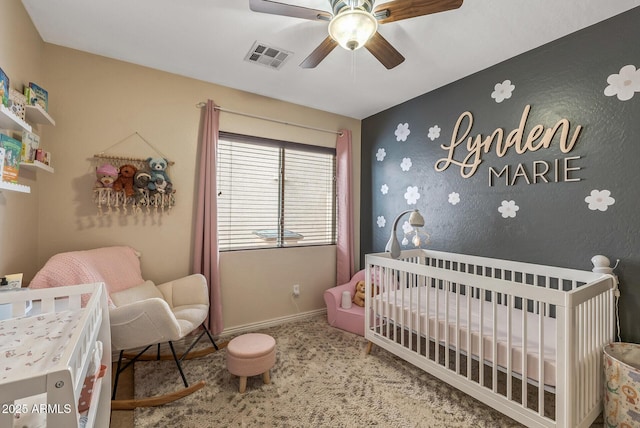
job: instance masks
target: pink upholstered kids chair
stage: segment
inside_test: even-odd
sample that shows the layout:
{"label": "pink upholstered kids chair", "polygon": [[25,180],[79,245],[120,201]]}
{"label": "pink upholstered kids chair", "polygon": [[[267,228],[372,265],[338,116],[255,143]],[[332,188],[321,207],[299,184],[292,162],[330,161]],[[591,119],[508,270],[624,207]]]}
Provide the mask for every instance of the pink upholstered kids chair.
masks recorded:
{"label": "pink upholstered kids chair", "polygon": [[324,298],[327,309],[327,320],[330,325],[359,335],[364,337],[364,319],[365,313],[364,308],[353,304],[348,309],[342,307],[342,296],[344,291],[350,292],[350,298],[353,298],[357,282],[365,279],[365,270],[361,270],[355,274],[349,282],[329,289],[324,292]]}

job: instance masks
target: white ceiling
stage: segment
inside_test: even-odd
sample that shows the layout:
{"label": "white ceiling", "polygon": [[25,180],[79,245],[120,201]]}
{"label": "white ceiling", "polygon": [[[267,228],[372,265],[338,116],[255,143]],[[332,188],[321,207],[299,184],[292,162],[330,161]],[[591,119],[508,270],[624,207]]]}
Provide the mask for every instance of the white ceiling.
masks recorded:
{"label": "white ceiling", "polygon": [[[327,23],[258,13],[249,10],[248,0],[21,0],[44,41],[294,103],[359,119],[364,118],[585,27],[640,5],[640,0],[467,0],[456,10],[380,25],[379,31],[406,59],[404,63],[388,71],[365,48],[351,53],[338,47],[315,69],[303,69],[298,66],[327,35]],[[243,61],[255,40],[295,53],[279,71]],[[329,0],[277,0],[312,8],[329,10]],[[215,98],[215,94],[203,94],[203,98]]]}

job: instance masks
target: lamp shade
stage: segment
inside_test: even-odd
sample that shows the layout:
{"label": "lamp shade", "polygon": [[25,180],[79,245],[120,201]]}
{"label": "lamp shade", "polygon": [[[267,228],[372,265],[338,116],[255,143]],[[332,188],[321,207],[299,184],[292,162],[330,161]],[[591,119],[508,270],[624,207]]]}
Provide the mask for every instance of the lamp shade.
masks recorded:
{"label": "lamp shade", "polygon": [[342,47],[349,50],[355,50],[360,48],[376,33],[378,24],[376,19],[371,13],[358,9],[351,9],[345,8],[332,19],[328,27],[329,35]]}

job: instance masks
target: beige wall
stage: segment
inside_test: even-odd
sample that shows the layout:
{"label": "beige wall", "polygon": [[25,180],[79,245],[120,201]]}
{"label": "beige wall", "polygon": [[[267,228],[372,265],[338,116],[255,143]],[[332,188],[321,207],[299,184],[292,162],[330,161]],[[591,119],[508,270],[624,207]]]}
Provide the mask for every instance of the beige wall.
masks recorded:
{"label": "beige wall", "polygon": [[[47,135],[47,145],[51,151],[55,173],[40,182],[39,205],[38,261],[40,265],[56,252],[116,244],[132,245],[141,251],[144,277],[159,282],[190,273],[197,145],[201,112],[194,105],[209,98],[225,108],[326,129],[347,128],[353,130],[355,207],[359,207],[360,121],[98,56],[47,44],[45,50],[46,77],[43,84],[50,93],[50,112],[58,124]],[[310,248],[259,250],[221,254],[221,267],[225,328],[231,328],[324,308],[322,292],[335,283],[335,246]],[[177,203],[170,214],[150,216],[98,216],[92,201],[92,188],[95,178],[91,157],[98,152],[146,157],[153,154],[145,143],[135,135],[119,144],[115,144],[136,132],[175,163],[170,173],[176,192]],[[221,130],[326,146],[335,146],[335,135],[245,117],[222,112],[220,122]],[[292,301],[291,290],[293,283],[301,284],[301,297]]]}
{"label": "beige wall", "polygon": [[[22,272],[29,278],[34,275],[38,267],[38,250],[39,186],[46,177],[33,171],[21,170],[19,183],[31,186],[31,194],[0,190],[0,275]],[[0,66],[9,77],[11,85],[14,89],[22,91],[22,86],[30,81],[41,83],[45,87],[46,81],[42,72],[42,55],[44,45],[20,2],[3,0],[0,4]],[[46,129],[36,129],[43,139],[47,138]]]}

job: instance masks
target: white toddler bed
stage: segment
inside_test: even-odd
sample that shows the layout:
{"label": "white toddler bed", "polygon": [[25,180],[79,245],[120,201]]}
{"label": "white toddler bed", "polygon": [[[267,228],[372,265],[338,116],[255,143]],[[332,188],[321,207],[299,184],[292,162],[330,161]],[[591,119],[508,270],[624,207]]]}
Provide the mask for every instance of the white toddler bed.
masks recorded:
{"label": "white toddler bed", "polygon": [[602,411],[602,347],[614,340],[615,314],[615,299],[618,294],[617,281],[604,256],[594,260],[606,260],[607,265],[596,268],[591,272],[426,250],[403,251],[400,259],[394,260],[387,253],[366,255],[366,283],[367,287],[365,337],[371,341],[529,427],[588,427]]}
{"label": "white toddler bed", "polygon": [[61,427],[70,428],[91,427],[108,428],[110,416],[110,375],[111,363],[110,336],[106,293],[103,283],[59,287],[37,290],[22,289],[0,292],[0,302],[2,313],[9,316],[0,321],[0,427]]}

